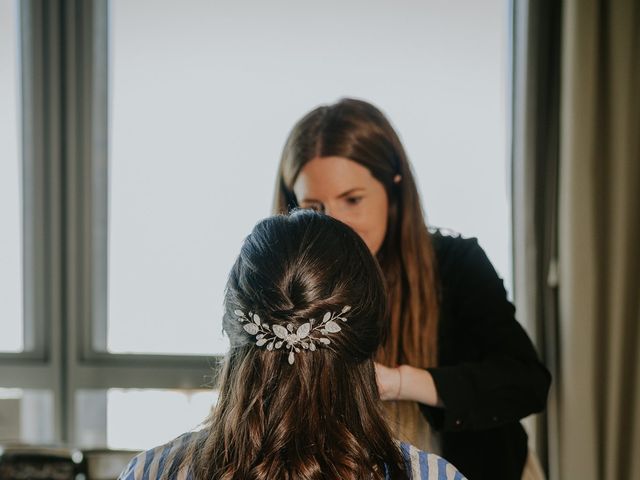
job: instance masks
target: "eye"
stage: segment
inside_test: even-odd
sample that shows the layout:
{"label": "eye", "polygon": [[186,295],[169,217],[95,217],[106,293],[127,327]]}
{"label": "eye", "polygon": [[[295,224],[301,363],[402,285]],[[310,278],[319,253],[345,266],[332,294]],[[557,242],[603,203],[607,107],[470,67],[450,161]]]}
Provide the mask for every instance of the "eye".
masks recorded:
{"label": "eye", "polygon": [[307,209],[313,210],[319,212],[323,212],[324,210],[324,206],[320,203],[308,203],[306,202],[302,204],[302,208]]}
{"label": "eye", "polygon": [[363,197],[361,196],[349,196],[351,197],[347,197],[346,200],[349,205],[357,205],[362,201]]}

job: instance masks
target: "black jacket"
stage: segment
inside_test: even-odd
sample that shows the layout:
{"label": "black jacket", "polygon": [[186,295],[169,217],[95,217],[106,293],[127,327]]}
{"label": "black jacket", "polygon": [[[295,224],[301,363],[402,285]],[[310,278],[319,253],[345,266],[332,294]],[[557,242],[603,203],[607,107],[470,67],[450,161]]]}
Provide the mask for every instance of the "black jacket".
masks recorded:
{"label": "black jacket", "polygon": [[439,367],[429,369],[445,408],[435,408],[421,405],[421,410],[433,428],[441,433],[442,456],[451,462],[470,480],[520,480],[527,453],[527,436],[519,420],[530,414],[544,410],[551,379],[549,372],[540,362],[529,338],[515,318],[515,308],[508,300],[503,284],[477,240],[448,235],[436,230],[432,235],[441,300],[438,349]]}

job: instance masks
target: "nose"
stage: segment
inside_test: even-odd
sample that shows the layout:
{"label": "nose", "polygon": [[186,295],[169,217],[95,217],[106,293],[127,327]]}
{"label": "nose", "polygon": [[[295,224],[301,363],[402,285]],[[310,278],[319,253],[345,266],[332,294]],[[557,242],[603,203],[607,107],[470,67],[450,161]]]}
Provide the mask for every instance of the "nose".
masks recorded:
{"label": "nose", "polygon": [[322,213],[323,213],[334,218],[335,218],[335,211],[333,207],[325,204],[325,205],[322,206]]}
{"label": "nose", "polygon": [[351,226],[346,215],[334,206],[329,205],[325,205],[323,209],[323,213],[350,226]]}

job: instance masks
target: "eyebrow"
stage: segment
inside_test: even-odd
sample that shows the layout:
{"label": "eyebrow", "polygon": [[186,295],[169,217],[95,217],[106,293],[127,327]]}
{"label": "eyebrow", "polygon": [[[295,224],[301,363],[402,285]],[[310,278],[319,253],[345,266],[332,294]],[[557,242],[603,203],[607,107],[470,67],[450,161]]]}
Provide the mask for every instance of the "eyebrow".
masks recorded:
{"label": "eyebrow", "polygon": [[[340,199],[346,197],[358,191],[366,191],[366,189],[362,187],[358,187],[345,191],[336,197]],[[304,197],[301,202],[314,202],[321,203],[320,201],[312,198]]]}
{"label": "eyebrow", "polygon": [[343,198],[360,190],[364,191],[365,189],[361,187],[357,187],[352,189],[351,189],[339,195],[338,198]]}

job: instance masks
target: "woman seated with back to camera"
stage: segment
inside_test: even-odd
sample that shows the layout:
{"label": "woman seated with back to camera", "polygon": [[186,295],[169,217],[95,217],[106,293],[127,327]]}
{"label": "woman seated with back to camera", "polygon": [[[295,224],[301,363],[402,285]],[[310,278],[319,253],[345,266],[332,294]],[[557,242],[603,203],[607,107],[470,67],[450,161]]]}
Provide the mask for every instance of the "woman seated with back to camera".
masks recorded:
{"label": "woman seated with back to camera", "polygon": [[187,433],[166,444],[143,453],[134,458],[119,477],[124,480],[137,479],[174,478],[230,480],[273,479],[306,480],[319,479],[463,479],[462,475],[444,459],[393,439],[385,420],[376,384],[373,357],[379,346],[388,311],[381,271],[364,242],[347,226],[326,215],[298,210],[292,214],[272,217],[259,222],[245,241],[228,279],[224,304],[223,328],[230,340],[230,349],[225,358],[220,380],[218,401],[200,431]]}

